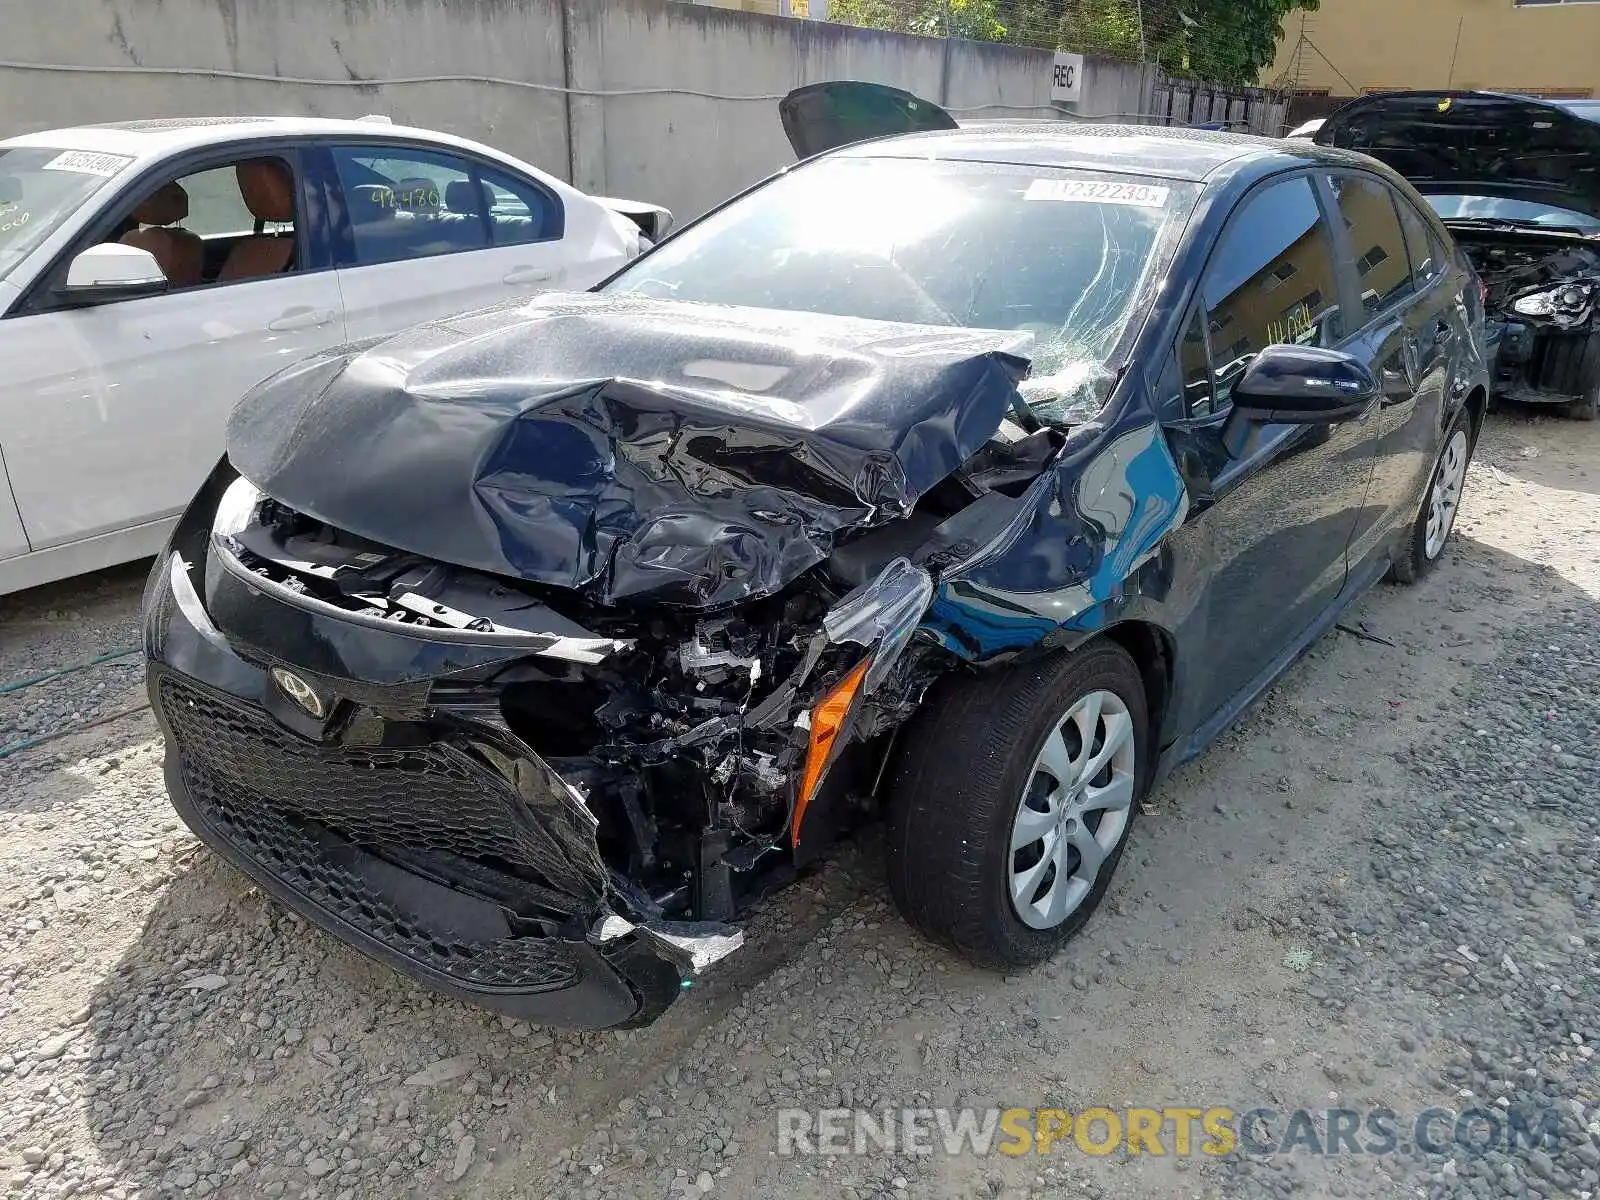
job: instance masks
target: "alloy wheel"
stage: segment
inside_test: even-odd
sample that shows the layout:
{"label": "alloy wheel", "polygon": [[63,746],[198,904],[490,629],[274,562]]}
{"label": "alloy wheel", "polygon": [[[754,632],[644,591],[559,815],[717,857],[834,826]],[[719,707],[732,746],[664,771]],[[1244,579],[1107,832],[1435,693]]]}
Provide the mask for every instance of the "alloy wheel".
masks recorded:
{"label": "alloy wheel", "polygon": [[1424,551],[1430,561],[1441,553],[1452,528],[1459,507],[1468,457],[1468,436],[1464,427],[1458,427],[1453,432],[1440,455],[1428,499],[1428,517],[1424,538]]}
{"label": "alloy wheel", "polygon": [[1066,921],[1092,892],[1100,873],[1128,829],[1135,789],[1137,753],[1133,722],[1126,703],[1114,693],[1100,689],[1080,698],[1050,729],[1030,771],[1013,820],[1009,843],[1008,888],[1015,914],[1034,929],[1051,929]]}

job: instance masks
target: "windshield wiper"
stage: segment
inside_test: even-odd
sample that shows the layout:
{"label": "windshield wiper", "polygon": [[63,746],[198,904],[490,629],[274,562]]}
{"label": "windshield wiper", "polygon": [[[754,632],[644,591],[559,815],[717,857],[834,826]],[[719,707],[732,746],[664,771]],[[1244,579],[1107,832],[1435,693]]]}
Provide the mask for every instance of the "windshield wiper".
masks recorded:
{"label": "windshield wiper", "polygon": [[1443,217],[1448,226],[1477,228],[1519,232],[1530,231],[1546,233],[1562,233],[1585,237],[1594,235],[1600,230],[1577,226],[1548,224],[1532,221],[1522,221],[1504,218],[1464,217]]}

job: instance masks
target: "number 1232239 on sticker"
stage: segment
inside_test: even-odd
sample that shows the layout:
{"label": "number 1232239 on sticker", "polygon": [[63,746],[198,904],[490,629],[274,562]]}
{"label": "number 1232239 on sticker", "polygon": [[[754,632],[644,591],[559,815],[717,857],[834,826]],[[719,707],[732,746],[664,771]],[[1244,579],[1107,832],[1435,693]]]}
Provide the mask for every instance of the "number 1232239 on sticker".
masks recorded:
{"label": "number 1232239 on sticker", "polygon": [[1155,208],[1166,207],[1170,189],[1159,185],[1083,180],[1057,179],[1040,179],[1032,182],[1025,193],[1025,199],[1032,201],[1079,202],[1119,204]]}

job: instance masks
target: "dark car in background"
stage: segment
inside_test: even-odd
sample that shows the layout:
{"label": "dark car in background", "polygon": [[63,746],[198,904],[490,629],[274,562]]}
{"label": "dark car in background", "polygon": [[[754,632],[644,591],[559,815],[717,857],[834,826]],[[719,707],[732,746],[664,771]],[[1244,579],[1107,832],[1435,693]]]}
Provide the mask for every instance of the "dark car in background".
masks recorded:
{"label": "dark car in background", "polygon": [[1485,92],[1398,92],[1367,96],[1338,109],[1314,134],[1315,141],[1376,156],[1407,177],[1437,211],[1484,281],[1496,396],[1527,403],[1558,405],[1570,416],[1591,421],[1600,415],[1600,101],[1551,101]]}
{"label": "dark car in background", "polygon": [[594,291],[465,315],[305,361],[255,390],[233,413],[226,457],[194,501],[150,578],[143,629],[172,802],[198,835],[279,898],[359,949],[436,987],[533,1020],[595,1027],[652,1020],[706,967],[740,945],[739,920],[859,821],[885,817],[889,887],[909,921],[983,965],[1007,969],[1045,959],[1081,926],[1106,892],[1147,788],[1202,749],[1377,579],[1413,580],[1442,558],[1487,400],[1477,288],[1437,217],[1400,177],[1372,159],[1306,144],[1207,132],[1042,124],[959,129],[918,108],[939,130],[842,145],[908,123],[901,103],[866,121],[858,92],[847,113],[814,96],[795,142],[819,153],[689,225]]}

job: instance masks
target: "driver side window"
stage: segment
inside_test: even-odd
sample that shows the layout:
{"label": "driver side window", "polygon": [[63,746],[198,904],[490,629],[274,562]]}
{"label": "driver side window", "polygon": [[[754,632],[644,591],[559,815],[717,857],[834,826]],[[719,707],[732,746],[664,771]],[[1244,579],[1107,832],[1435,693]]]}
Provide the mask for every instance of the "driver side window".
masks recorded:
{"label": "driver side window", "polygon": [[296,260],[296,187],[292,167],[280,157],[267,154],[213,167],[167,181],[147,193],[106,240],[144,249],[155,258],[172,290],[235,282],[299,270]]}
{"label": "driver side window", "polygon": [[1309,176],[1295,175],[1270,184],[1251,195],[1233,215],[1200,280],[1214,375],[1215,407],[1227,405],[1232,388],[1254,355],[1272,344],[1334,345],[1348,331],[1338,303],[1339,286],[1328,227]]}

